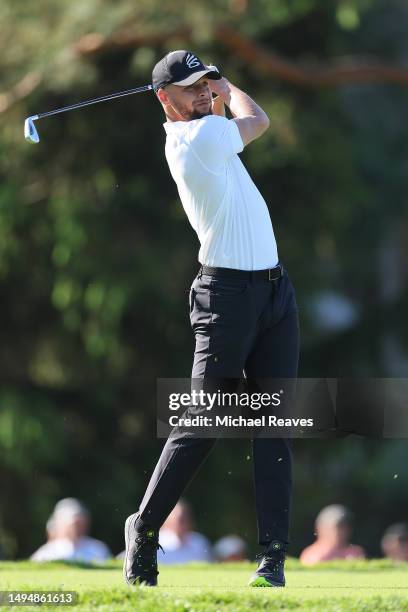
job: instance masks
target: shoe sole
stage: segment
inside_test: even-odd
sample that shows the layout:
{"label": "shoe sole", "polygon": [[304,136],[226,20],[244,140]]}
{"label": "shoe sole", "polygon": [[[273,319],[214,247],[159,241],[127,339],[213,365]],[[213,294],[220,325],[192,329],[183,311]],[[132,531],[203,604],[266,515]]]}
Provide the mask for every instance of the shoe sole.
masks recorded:
{"label": "shoe sole", "polygon": [[270,588],[268,587],[277,588],[282,588],[285,586],[285,582],[284,584],[273,582],[268,581],[265,577],[256,576],[249,581],[248,585],[252,587],[265,587]]}
{"label": "shoe sole", "polygon": [[125,523],[125,545],[126,549],[123,568],[123,576],[126,583],[131,586],[148,587],[157,586],[157,583],[153,585],[141,580],[137,577],[134,581],[130,581],[127,576],[126,569],[127,565],[128,553],[129,546],[128,545],[130,538],[130,532],[133,527],[137,517],[139,513],[134,513],[128,517]]}
{"label": "shoe sole", "polygon": [[123,575],[125,582],[129,585],[133,585],[133,582],[129,581],[126,571],[127,565],[128,555],[128,551],[129,535],[131,524],[133,518],[133,524],[137,513],[134,514],[129,516],[126,521],[125,524],[125,545],[126,549],[123,568]]}

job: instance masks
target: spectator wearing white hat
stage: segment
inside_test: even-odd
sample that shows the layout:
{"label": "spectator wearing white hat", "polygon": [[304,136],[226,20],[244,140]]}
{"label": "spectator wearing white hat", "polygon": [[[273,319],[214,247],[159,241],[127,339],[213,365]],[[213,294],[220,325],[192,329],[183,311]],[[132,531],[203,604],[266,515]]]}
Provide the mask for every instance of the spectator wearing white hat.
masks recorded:
{"label": "spectator wearing white hat", "polygon": [[90,513],[80,501],[74,498],[64,498],[57,503],[51,516],[47,522],[47,542],[42,546],[31,556],[31,560],[41,562],[62,560],[87,563],[104,561],[112,557],[108,547],[103,542],[88,536],[90,524]]}
{"label": "spectator wearing white hat", "polygon": [[365,553],[362,547],[350,543],[351,527],[352,520],[350,511],[343,505],[332,504],[322,509],[318,515],[315,522],[315,528],[317,537],[315,542],[303,550],[300,556],[301,562],[307,565],[311,565],[320,562],[338,559],[360,559],[365,558]]}

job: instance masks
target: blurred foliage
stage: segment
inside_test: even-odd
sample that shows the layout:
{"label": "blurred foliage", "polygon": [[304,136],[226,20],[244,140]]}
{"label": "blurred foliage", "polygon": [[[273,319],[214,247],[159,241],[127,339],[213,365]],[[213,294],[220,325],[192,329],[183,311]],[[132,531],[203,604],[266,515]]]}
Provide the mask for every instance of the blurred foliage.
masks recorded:
{"label": "blurred foliage", "polygon": [[[343,0],[326,4],[315,0],[244,0],[178,1],[44,0],[0,3],[0,111],[3,120],[0,141],[0,547],[9,558],[26,556],[43,541],[45,522],[57,498],[74,495],[88,504],[94,517],[93,532],[118,552],[122,547],[122,522],[141,497],[163,442],[155,439],[155,378],[190,375],[193,342],[187,311],[188,288],[197,269],[198,242],[186,220],[164,158],[163,112],[150,92],[39,121],[40,145],[31,148],[21,137],[25,116],[149,82],[152,65],[171,48],[192,48],[205,60],[218,64],[224,73],[263,105],[271,118],[271,130],[244,152],[243,159],[269,205],[280,254],[296,285],[302,325],[301,376],[402,376],[407,369],[406,204],[408,96],[405,88],[388,85],[345,85],[332,89],[302,90],[263,75],[224,49],[213,28],[226,23],[272,52],[295,62],[329,62],[341,56],[376,54],[379,59],[397,64],[406,62],[408,9],[400,0]],[[407,478],[401,469],[406,453],[405,441],[352,440],[295,442],[295,481],[292,555],[312,539],[313,519],[322,505],[336,501],[350,504],[356,515],[356,541],[378,556],[380,534],[391,521],[403,520],[407,501]],[[253,542],[256,538],[251,478],[252,463],[249,441],[224,441],[215,449],[187,494],[199,506],[198,527],[214,538],[236,530]],[[325,331],[311,305],[324,290],[346,297],[360,314],[348,329]],[[140,45],[118,46],[82,56],[75,45],[84,35],[113,36],[122,30],[142,39]],[[179,33],[182,26],[189,26],[188,39]]]}

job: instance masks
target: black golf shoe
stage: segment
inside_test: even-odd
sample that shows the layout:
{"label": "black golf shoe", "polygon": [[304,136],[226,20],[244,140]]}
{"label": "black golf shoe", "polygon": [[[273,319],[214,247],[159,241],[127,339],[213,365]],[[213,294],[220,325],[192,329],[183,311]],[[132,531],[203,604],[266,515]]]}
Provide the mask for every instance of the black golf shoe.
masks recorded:
{"label": "black golf shoe", "polygon": [[256,587],[284,587],[285,585],[284,565],[285,559],[285,547],[280,541],[272,541],[268,546],[264,552],[257,556],[260,560],[256,571],[249,581],[249,586]]}
{"label": "black golf shoe", "polygon": [[150,528],[146,528],[139,531],[136,530],[135,524],[138,517],[138,512],[128,517],[125,524],[125,539],[126,547],[123,571],[125,581],[130,585],[135,585],[156,586],[158,573],[157,562],[157,550],[160,548],[158,531]]}

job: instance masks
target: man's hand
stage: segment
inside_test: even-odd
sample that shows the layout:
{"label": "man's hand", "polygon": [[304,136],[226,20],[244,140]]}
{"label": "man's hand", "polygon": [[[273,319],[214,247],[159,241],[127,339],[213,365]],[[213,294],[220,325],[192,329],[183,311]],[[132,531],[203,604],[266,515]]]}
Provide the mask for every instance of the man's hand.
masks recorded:
{"label": "man's hand", "polygon": [[229,105],[228,104],[229,99],[228,94],[228,81],[223,77],[220,79],[209,79],[208,83],[211,90],[216,95],[213,99],[212,111],[214,115],[225,116],[225,104]]}
{"label": "man's hand", "polygon": [[209,79],[209,84],[211,91],[217,95],[227,106],[229,106],[230,100],[230,94],[231,94],[228,81],[224,76],[220,79]]}

